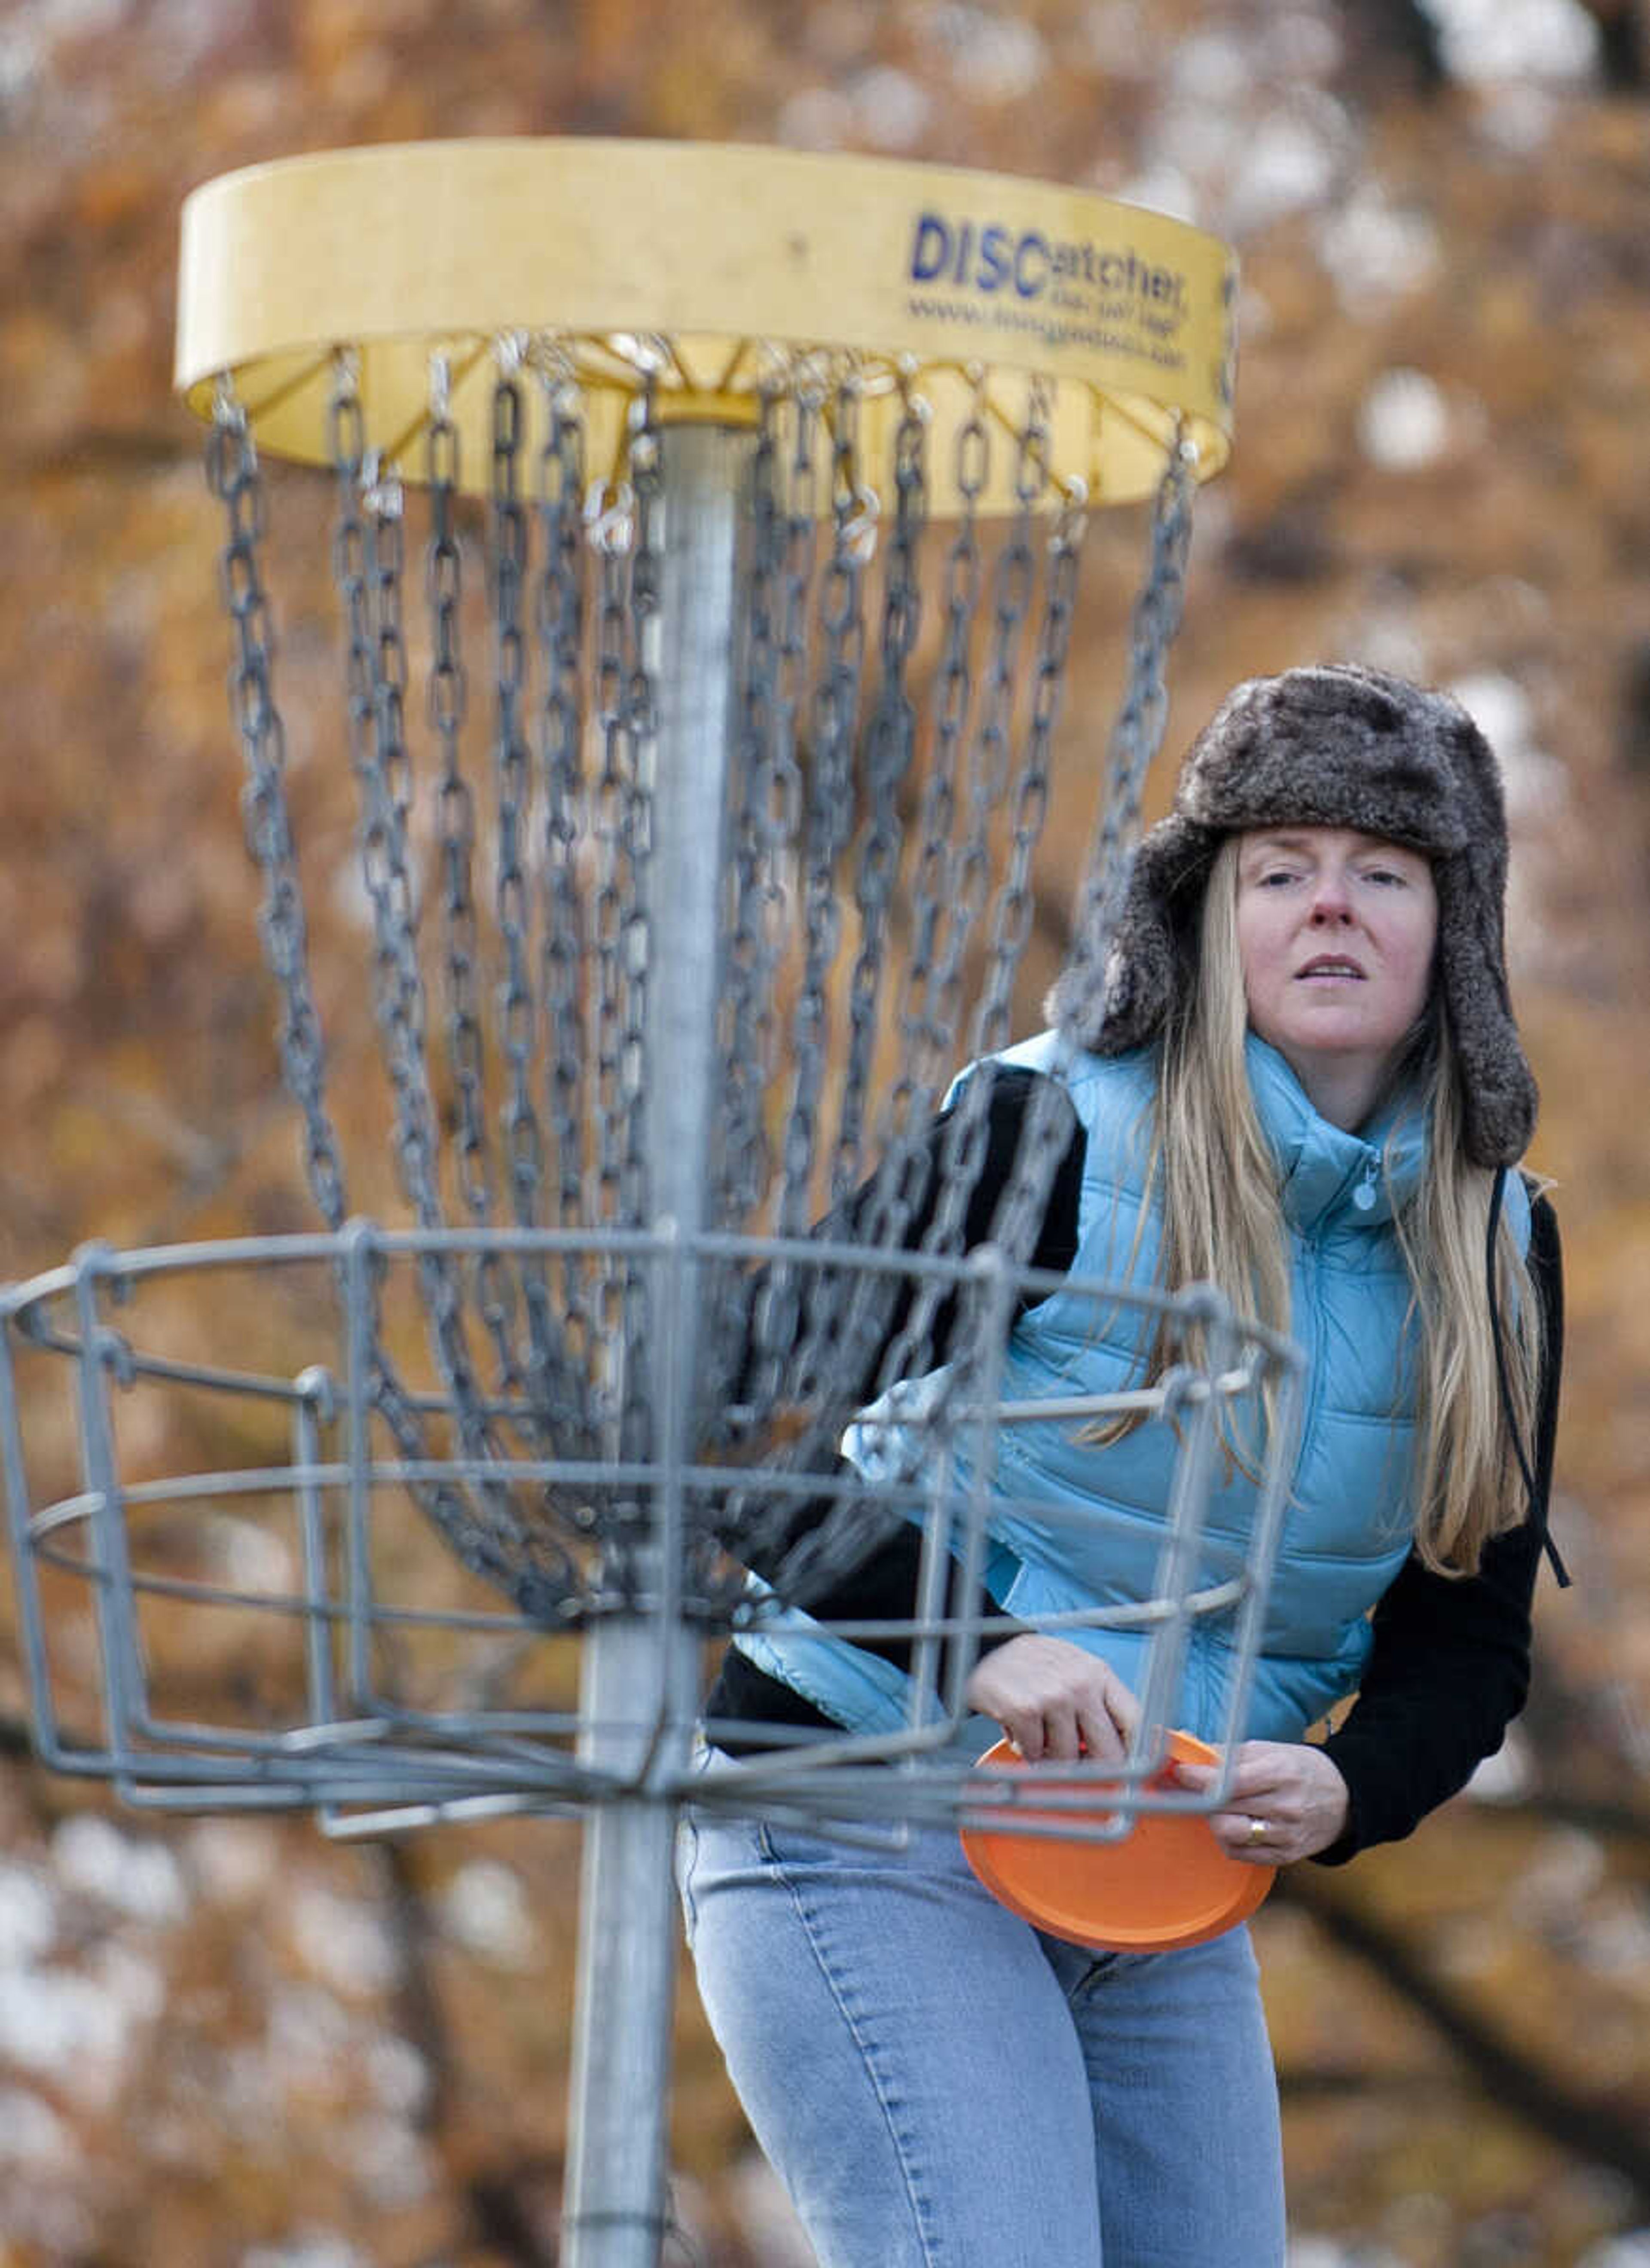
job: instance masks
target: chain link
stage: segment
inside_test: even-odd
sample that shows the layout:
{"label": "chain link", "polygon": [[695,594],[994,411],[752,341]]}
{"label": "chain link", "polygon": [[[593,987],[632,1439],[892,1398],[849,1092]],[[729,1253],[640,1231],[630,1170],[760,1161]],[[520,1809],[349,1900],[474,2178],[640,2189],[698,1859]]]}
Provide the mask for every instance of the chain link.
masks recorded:
{"label": "chain link", "polygon": [[1178,420],[1170,438],[1154,503],[1148,568],[1132,613],[1127,683],[1109,745],[1099,821],[1079,906],[1073,957],[1086,990],[1101,983],[1112,935],[1127,889],[1140,819],[1145,778],[1160,743],[1168,715],[1165,663],[1182,618],[1196,487],[1196,454]]}
{"label": "chain link", "polygon": [[[536,505],[543,558],[534,598],[534,628],[545,682],[539,723],[543,785],[541,983],[546,1023],[542,1090],[554,1145],[555,1225],[570,1229],[584,1219],[587,1048],[584,998],[586,946],[580,895],[579,850],[586,823],[583,751],[586,720],[584,671],[586,551],[584,537],[585,454],[581,398],[562,357],[548,349],[540,372],[546,432],[538,460]],[[593,1336],[586,1272],[575,1254],[564,1257],[559,1275],[564,1336],[571,1359],[591,1364]],[[576,1416],[574,1438],[589,1440],[588,1425]]]}
{"label": "chain link", "polygon": [[241,807],[248,847],[263,880],[259,930],[281,1001],[279,1046],[285,1081],[304,1117],[306,1175],[321,1217],[335,1232],[347,1215],[347,1197],[339,1146],[325,1097],[326,1048],[309,971],[307,928],[285,784],[285,737],[272,685],[274,630],[258,553],[266,526],[261,475],[247,414],[226,380],[220,388],[205,441],[208,487],[224,506],[228,534],[220,560],[220,584],[235,640],[230,681],[232,712],[239,734],[247,774]]}

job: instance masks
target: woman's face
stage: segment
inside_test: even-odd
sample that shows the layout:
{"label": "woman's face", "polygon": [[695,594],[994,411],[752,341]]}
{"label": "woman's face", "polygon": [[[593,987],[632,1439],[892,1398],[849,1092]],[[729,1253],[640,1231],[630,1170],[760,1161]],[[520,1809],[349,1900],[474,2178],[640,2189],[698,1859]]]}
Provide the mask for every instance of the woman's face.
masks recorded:
{"label": "woman's face", "polygon": [[1368,1116],[1428,998],[1437,930],[1437,901],[1430,863],[1422,854],[1350,829],[1305,828],[1252,830],[1239,838],[1236,936],[1251,1028],[1285,1056],[1318,1109],[1337,1125],[1355,1129]]}

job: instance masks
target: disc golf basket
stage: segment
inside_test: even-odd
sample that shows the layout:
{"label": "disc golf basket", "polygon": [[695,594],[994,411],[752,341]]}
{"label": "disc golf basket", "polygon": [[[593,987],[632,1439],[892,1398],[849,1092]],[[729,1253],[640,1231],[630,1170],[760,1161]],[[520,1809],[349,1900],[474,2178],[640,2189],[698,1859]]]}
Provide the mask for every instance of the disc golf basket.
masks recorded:
{"label": "disc golf basket", "polygon": [[[586,1817],[565,2258],[584,2264],[657,2258],[675,1933],[669,1854],[684,1802],[806,1819],[852,1834],[1011,1816],[1032,1775],[971,1776],[966,1703],[995,1443],[1007,1427],[1131,1415],[1179,1440],[1172,1513],[1153,1597],[1072,1620],[1152,1632],[1145,1730],[1101,1816],[1045,1789],[1028,1830],[1122,1836],[1138,1810],[1192,1801],[1152,1785],[1198,1618],[1219,1616],[1233,1666],[1224,1727],[1240,1725],[1280,1509],[1296,1359],[1212,1298],[1078,1286],[1099,1319],[1131,1297],[1175,1358],[1153,1385],[1102,1402],[1005,1403],[998,1378],[1014,1304],[1053,1285],[1027,1270],[1068,1123],[1034,1106],[987,1244],[961,1248],[987,1131],[976,1079],[947,1118],[939,1203],[912,1228],[927,1130],[959,1067],[1008,1042],[1088,512],[1151,499],[1150,549],[1119,717],[1103,755],[1079,944],[1100,968],[1161,721],[1195,486],[1229,444],[1231,261],[1213,239],[1137,207],[971,173],[706,147],[516,141],[372,148],[252,168],[198,190],[184,214],[178,381],[206,425],[260,924],[317,1230],[125,1254],[98,1247],[4,1296],[0,1419],[25,1665],[41,1755],[155,1810],[314,1807],[330,1834],[370,1835],[521,1809]],[[837,1634],[910,1641],[912,1675],[890,1721],[854,1735],[741,1727],[749,1753],[703,1770],[692,1749],[709,1663],[727,1635],[787,1628],[902,1521],[922,1534],[922,1574],[910,1617]],[[339,696],[330,722],[276,700],[282,508],[305,483],[328,485]],[[359,912],[379,1063],[331,1076],[309,946],[318,898],[348,889]],[[1239,1549],[1204,1530],[1224,1429],[1263,1398],[1272,1417],[1256,1528]],[[350,875],[325,869],[293,819],[288,761],[300,728],[307,762],[349,767],[359,801]],[[948,1359],[859,1471],[836,1455],[847,1426],[916,1366],[943,1318]],[[402,1221],[355,1217],[388,1152]],[[265,483],[266,455],[319,468]]]}

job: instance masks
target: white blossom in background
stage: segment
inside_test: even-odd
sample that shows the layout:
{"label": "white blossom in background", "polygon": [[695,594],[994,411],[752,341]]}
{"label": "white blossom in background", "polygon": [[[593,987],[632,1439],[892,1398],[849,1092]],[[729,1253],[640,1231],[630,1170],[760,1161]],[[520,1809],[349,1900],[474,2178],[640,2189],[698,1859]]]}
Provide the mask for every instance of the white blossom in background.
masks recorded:
{"label": "white blossom in background", "polygon": [[1577,1829],[1554,1828],[1543,1839],[1536,1855],[1521,1875],[1519,1886],[1520,1914],[1533,1925],[1569,1933],[1582,1906],[1600,1888],[1608,1874],[1609,1861],[1604,1845],[1597,1837]]}
{"label": "white blossom in background", "polygon": [[431,2190],[433,2180],[431,2154],[422,2139],[403,2123],[381,2113],[372,2113],[351,2121],[339,2131],[335,2142],[339,2162],[352,2173],[377,2209],[388,2212],[402,2210],[421,2201]]}
{"label": "white blossom in background", "polygon": [[1423,0],[1425,10],[1439,28],[1441,59],[1449,76],[1459,82],[1528,79],[1564,82],[1585,80],[1597,69],[1600,34],[1594,16],[1577,0]]}
{"label": "white blossom in background", "polygon": [[1565,766],[1538,744],[1534,708],[1522,687],[1504,673],[1487,672],[1455,681],[1447,688],[1483,731],[1500,762],[1509,824],[1534,827],[1556,816],[1567,801],[1568,784]]}
{"label": "white blossom in background", "polygon": [[1197,189],[1182,172],[1166,163],[1154,163],[1144,172],[1131,178],[1119,193],[1122,199],[1192,225],[1203,225],[1200,199]]}
{"label": "white blossom in background", "polygon": [[1161,112],[1145,140],[1145,171],[1151,175],[1168,169],[1190,180],[1210,216],[1208,224],[1235,238],[1255,234],[1297,213],[1312,210],[1334,195],[1352,158],[1355,136],[1347,112],[1330,94],[1307,85],[1293,89],[1282,99],[1257,103],[1243,59],[1228,55],[1229,42],[1211,39],[1191,43],[1197,52],[1178,74]]}
{"label": "white blossom in background", "polygon": [[933,107],[930,95],[911,75],[891,66],[878,66],[862,74],[848,90],[856,132],[874,148],[895,154],[915,146],[927,125]]}
{"label": "white blossom in background", "polygon": [[125,2073],[129,2030],[127,2016],[95,1978],[76,1970],[35,1968],[0,1972],[0,2057],[26,2070],[50,2075],[54,2083],[83,2102],[99,2107],[112,2101]]}
{"label": "white blossom in background", "polygon": [[513,1869],[499,1861],[478,1859],[468,1862],[455,1872],[441,1893],[440,1910],[447,1933],[470,1951],[506,1965],[519,1966],[531,1959],[538,1940],[521,1881]]}
{"label": "white blossom in background", "polygon": [[198,1886],[208,1897],[231,1905],[254,1897],[269,1884],[277,1873],[279,1843],[274,1831],[266,1822],[228,1816],[202,1820],[190,1829],[186,1846],[189,1867]]}
{"label": "white blossom in background", "polygon": [[1650,2227],[1643,2229],[1609,2238],[1592,2247],[1580,2258],[1576,2268],[1650,2268]]}
{"label": "white blossom in background", "polygon": [[1256,82],[1256,63],[1250,48],[1233,33],[1213,29],[1190,34],[1175,46],[1168,70],[1168,99],[1193,108],[1203,107],[1211,113],[1210,124],[1215,123],[1213,114],[1233,108],[1249,94]]}
{"label": "white blossom in background", "polygon": [[846,95],[833,88],[811,86],[790,97],[780,108],[776,123],[777,138],[782,145],[821,151],[840,150],[851,137],[854,123],[853,107]]}
{"label": "white blossom in background", "polygon": [[410,2042],[390,2033],[375,2034],[364,2047],[363,2061],[367,2080],[379,2104],[386,2112],[405,2118],[413,2118],[425,2107],[431,2094],[431,2073],[427,2059]]}
{"label": "white blossom in background", "polygon": [[1327,79],[1340,67],[1344,48],[1337,26],[1323,14],[1313,9],[1279,6],[1266,12],[1252,38],[1252,47],[1261,68],[1270,77],[1284,80]]}
{"label": "white blossom in background", "polygon": [[1050,62],[1046,43],[1035,26],[1018,16],[1003,14],[969,0],[939,0],[918,11],[916,26],[924,42],[944,55],[958,89],[974,99],[1004,104],[1028,97],[1048,75]]}
{"label": "white blossom in background", "polygon": [[297,1554],[292,1541],[254,1521],[237,1516],[215,1513],[202,1525],[215,1574],[226,1587],[260,1596],[292,1593],[299,1587]]}
{"label": "white blossom in background", "polygon": [[1420,470],[1435,463],[1447,452],[1450,438],[1450,415],[1443,393],[1430,375],[1411,367],[1384,371],[1367,391],[1359,409],[1356,429],[1359,445],[1366,458],[1382,470],[1400,472]]}
{"label": "white blossom in background", "polygon": [[323,2084],[350,2051],[356,2034],[350,2016],[333,1996],[315,1986],[282,1982],[274,1984],[269,1994],[266,2035],[258,2059],[257,2087],[277,2093],[298,2092]]}
{"label": "white blossom in background", "polygon": [[129,1837],[109,1821],[92,1813],[67,1818],[54,1832],[51,1847],[57,1874],[65,1886],[94,1897],[132,1919],[157,1925],[180,1920],[188,1911],[188,1901],[181,1873],[170,1850],[163,1843]]}
{"label": "white blossom in background", "polygon": [[1155,82],[1160,77],[1168,60],[1162,54],[1162,29],[1147,0],[1092,0],[1080,26],[1081,51],[1088,64],[1114,77]]}
{"label": "white blossom in background", "polygon": [[75,2168],[80,2154],[71,2130],[46,2101],[20,2088],[0,2088],[0,2169],[10,2169],[20,2176],[68,2173]]}
{"label": "white blossom in background", "polygon": [[1550,139],[1562,114],[1560,103],[1548,88],[1527,81],[1502,83],[1489,90],[1476,123],[1478,135],[1511,157],[1534,158]]}
{"label": "white blossom in background", "polygon": [[57,1934],[57,1911],[49,1884],[38,1870],[20,1863],[0,1864],[0,1970],[27,1968],[49,1950]]}
{"label": "white blossom in background", "polygon": [[306,2232],[276,2245],[258,2244],[243,2254],[239,2268],[372,2268],[365,2256],[342,2236],[328,2231]]}
{"label": "white blossom in background", "polygon": [[815,2257],[785,2191],[766,2161],[753,2151],[740,2161],[730,2179],[740,2223],[752,2253],[769,2268],[814,2268]]}
{"label": "white blossom in background", "polygon": [[291,1903],[289,1918],[294,1943],[308,1967],[335,1987],[353,1995],[371,1994],[392,1985],[400,1969],[393,1940],[379,1918],[363,1904],[340,1896],[317,1881],[303,1883]]}
{"label": "white blossom in background", "polygon": [[1317,254],[1334,284],[1343,310],[1353,319],[1369,319],[1381,315],[1435,279],[1442,261],[1437,231],[1425,214],[1394,208],[1377,187],[1364,184],[1348,200],[1322,215],[1315,228]]}
{"label": "white blossom in background", "polygon": [[1404,2268],[1398,2257],[1386,2248],[1359,2242],[1349,2245],[1334,2237],[1305,2235],[1291,2238],[1286,2256],[1286,2268]]}
{"label": "white blossom in background", "polygon": [[1499,1748],[1476,1767],[1467,1784],[1467,1793],[1473,1799],[1490,1803],[1514,1802],[1531,1793],[1536,1784],[1536,1774],[1528,1738],[1515,1723],[1509,1727]]}

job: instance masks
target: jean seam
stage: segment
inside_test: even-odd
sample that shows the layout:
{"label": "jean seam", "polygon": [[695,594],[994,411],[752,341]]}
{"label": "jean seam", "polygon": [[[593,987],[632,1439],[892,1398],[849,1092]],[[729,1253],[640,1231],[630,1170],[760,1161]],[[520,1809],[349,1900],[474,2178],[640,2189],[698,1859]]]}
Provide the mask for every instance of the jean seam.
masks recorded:
{"label": "jean seam", "polygon": [[1116,1964],[1118,1956],[1113,1952],[1101,1952],[1090,1961],[1066,1992],[1067,2005],[1073,2006],[1094,1984],[1109,1973]]}
{"label": "jean seam", "polygon": [[773,1849],[764,1824],[759,1831],[763,1855],[787,1892],[821,1977],[847,2027],[871,2082],[899,2166],[914,2231],[925,2268],[944,2268],[944,2264],[932,2250],[929,2227],[930,2217],[878,2060],[862,2029],[842,1981],[829,1958],[807,1899]]}
{"label": "jean seam", "polygon": [[697,1915],[696,1904],[693,1892],[693,1879],[699,1856],[700,1840],[697,1825],[690,1813],[684,1812],[680,1827],[682,1845],[678,1874],[681,1902],[683,1912],[684,1933],[690,1948],[696,1931]]}

